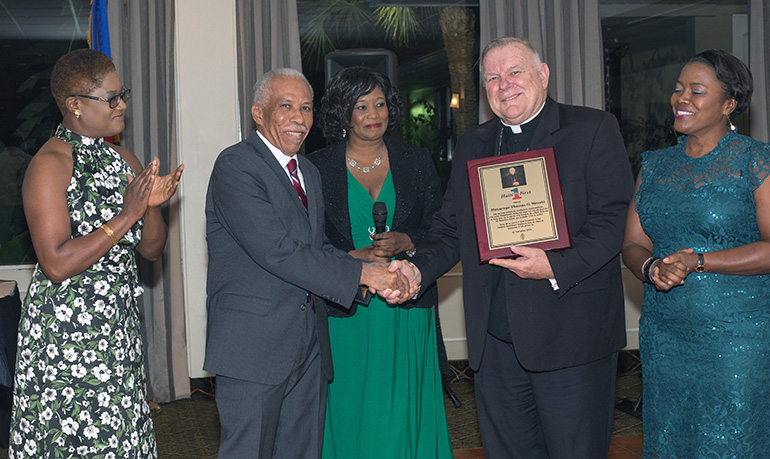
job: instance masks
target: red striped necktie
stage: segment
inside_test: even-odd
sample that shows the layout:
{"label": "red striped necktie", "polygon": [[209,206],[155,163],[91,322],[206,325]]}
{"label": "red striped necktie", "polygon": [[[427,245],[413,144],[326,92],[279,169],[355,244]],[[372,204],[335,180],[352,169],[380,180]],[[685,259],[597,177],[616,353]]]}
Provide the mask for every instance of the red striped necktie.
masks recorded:
{"label": "red striped necktie", "polygon": [[292,158],[289,162],[287,166],[288,170],[290,174],[291,180],[298,195],[307,213],[308,209],[307,197],[302,187],[298,174],[297,162],[295,158]]}

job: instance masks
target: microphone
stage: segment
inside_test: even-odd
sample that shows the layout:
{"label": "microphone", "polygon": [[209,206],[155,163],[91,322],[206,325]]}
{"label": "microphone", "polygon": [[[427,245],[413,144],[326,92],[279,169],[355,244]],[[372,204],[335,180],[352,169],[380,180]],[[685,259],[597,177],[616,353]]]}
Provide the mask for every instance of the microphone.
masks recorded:
{"label": "microphone", "polygon": [[375,234],[386,232],[386,227],[387,215],[388,213],[386,204],[383,202],[374,202],[372,210],[372,214],[375,226]]}

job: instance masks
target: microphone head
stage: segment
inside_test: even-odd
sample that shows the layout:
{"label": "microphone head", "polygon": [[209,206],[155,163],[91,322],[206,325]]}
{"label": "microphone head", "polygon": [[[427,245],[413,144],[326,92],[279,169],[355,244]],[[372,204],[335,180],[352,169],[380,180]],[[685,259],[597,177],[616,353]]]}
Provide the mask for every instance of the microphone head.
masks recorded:
{"label": "microphone head", "polygon": [[386,204],[383,202],[374,202],[372,210],[372,214],[375,226],[375,232],[376,234],[387,231],[386,230],[387,213],[388,213]]}

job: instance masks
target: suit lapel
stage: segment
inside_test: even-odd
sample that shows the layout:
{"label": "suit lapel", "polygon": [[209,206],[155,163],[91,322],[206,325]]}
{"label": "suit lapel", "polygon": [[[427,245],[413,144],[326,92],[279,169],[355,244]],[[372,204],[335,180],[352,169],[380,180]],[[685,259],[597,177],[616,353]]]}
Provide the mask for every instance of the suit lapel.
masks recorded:
{"label": "suit lapel", "polygon": [[[323,209],[324,203],[322,197],[322,190],[321,183],[316,179],[320,178],[315,174],[311,173],[311,168],[314,167],[306,157],[296,154],[300,169],[303,173],[303,177],[305,184],[305,188],[308,204],[308,214],[310,222],[311,234],[315,235],[319,228],[320,222],[320,218],[323,214]],[[304,212],[301,201],[297,199],[302,210]],[[292,190],[296,193],[292,184]]]}
{"label": "suit lapel", "polygon": [[[257,154],[262,157],[265,162],[270,168],[276,176],[282,187],[288,195],[290,200],[297,211],[303,214],[307,214],[289,177],[273,154],[256,133],[256,131],[249,137],[248,142],[254,147]],[[279,203],[272,203],[275,205]]]}
{"label": "suit lapel", "polygon": [[414,165],[410,163],[406,153],[391,142],[386,142],[388,149],[391,176],[392,178],[396,196],[391,228],[399,228],[400,226],[410,213],[415,202],[418,198],[415,185],[418,178],[413,169]]}
{"label": "suit lapel", "polygon": [[328,219],[340,234],[344,235],[352,247],[353,245],[350,218],[349,214],[347,166],[344,158],[346,142],[340,141],[331,146],[328,152],[328,158],[329,170],[325,172],[325,177],[330,180],[324,190],[325,195],[325,200],[336,204],[325,209],[326,214]]}
{"label": "suit lapel", "polygon": [[556,142],[551,134],[558,130],[560,126],[558,104],[549,97],[546,99],[546,104],[543,110],[542,119],[540,120],[531,140],[530,150],[545,148],[554,146]]}

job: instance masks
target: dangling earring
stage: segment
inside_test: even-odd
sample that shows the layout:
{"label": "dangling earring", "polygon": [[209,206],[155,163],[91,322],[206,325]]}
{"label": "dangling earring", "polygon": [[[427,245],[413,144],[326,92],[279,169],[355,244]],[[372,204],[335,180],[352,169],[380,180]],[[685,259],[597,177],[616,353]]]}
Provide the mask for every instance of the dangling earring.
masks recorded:
{"label": "dangling earring", "polygon": [[732,122],[730,119],[729,115],[726,115],[728,120],[729,128],[731,131],[735,132],[737,128],[736,127]]}
{"label": "dangling earring", "polygon": [[79,119],[81,115],[81,114],[80,110],[77,110],[77,109],[73,112],[77,119]]}
{"label": "dangling earring", "polygon": [[347,130],[343,128],[342,131],[342,137],[345,138],[346,138],[347,132]]}

